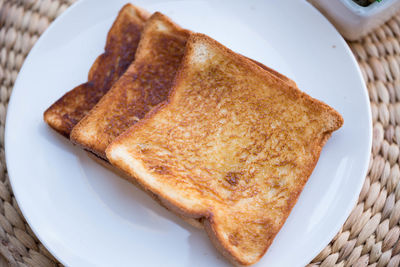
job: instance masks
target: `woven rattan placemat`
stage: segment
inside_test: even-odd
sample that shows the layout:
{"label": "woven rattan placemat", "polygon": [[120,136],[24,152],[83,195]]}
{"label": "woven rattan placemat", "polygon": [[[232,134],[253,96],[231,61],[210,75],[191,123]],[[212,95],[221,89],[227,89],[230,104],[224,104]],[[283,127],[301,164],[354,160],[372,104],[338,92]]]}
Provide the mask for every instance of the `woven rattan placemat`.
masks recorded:
{"label": "woven rattan placemat", "polygon": [[[400,266],[400,230],[399,226],[400,212],[400,171],[399,167],[400,121],[400,14],[366,37],[356,42],[349,43],[358,61],[368,88],[372,110],[374,137],[369,170],[357,204],[341,230],[327,247],[307,266],[385,266],[396,267]],[[65,10],[75,0],[0,0],[0,170],[0,252],[12,266],[49,266],[59,264],[38,240],[24,219],[15,200],[10,186],[5,163],[4,148],[4,129],[7,106],[14,82],[29,50],[52,20]]]}

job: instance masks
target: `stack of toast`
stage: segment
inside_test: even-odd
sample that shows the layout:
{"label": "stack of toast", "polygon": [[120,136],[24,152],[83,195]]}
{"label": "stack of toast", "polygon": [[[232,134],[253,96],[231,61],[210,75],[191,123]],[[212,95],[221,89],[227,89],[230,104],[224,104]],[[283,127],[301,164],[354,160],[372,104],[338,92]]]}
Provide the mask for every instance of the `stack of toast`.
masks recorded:
{"label": "stack of toast", "polygon": [[150,16],[147,12],[128,3],[121,10],[108,34],[105,52],[97,58],[89,73],[88,81],[65,94],[44,112],[44,120],[55,130],[86,150],[99,162],[146,191],[162,205],[192,225],[204,228],[216,248],[234,264],[249,265],[256,263],[265,253],[287,218],[317,162],[322,148],[332,133],[343,125],[343,120],[340,114],[330,107],[300,91],[292,80],[260,63],[232,51],[208,36],[181,28],[164,15],[158,12]]}

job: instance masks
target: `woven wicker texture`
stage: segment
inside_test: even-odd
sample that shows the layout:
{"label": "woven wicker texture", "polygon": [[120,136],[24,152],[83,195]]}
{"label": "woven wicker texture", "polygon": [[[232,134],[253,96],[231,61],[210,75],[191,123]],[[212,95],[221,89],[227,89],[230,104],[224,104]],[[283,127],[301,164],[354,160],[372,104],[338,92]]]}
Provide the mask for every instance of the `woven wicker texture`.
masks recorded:
{"label": "woven wicker texture", "polygon": [[[374,133],[373,144],[369,169],[358,203],[340,231],[332,241],[308,266],[358,266],[386,266],[395,267],[400,266],[400,223],[400,168],[399,148],[400,140],[400,14],[361,40],[349,43],[358,61],[368,88],[371,103]],[[7,105],[18,72],[27,54],[40,35],[54,18],[64,11],[74,0],[0,0],[0,199],[0,252],[12,266],[53,266],[59,264],[38,240],[22,216],[12,192],[5,164],[4,147],[4,128]]]}

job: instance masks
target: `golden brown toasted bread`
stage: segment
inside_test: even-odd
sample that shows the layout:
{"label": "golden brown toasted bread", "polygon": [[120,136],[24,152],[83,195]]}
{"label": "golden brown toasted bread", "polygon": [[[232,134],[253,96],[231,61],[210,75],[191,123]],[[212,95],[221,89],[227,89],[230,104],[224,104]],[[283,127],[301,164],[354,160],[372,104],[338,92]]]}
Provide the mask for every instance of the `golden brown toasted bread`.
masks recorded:
{"label": "golden brown toasted bread", "polygon": [[73,142],[105,159],[105,149],[112,140],[142,118],[153,107],[166,99],[169,93],[171,85],[184,53],[186,42],[189,36],[189,31],[183,29],[174,23],[168,18],[160,13],[156,12],[149,19],[144,28],[142,38],[140,41],[135,60],[127,70],[125,74],[116,82],[112,88],[89,113],[86,117],[81,120],[73,129],[70,137]]}
{"label": "golden brown toasted bread", "polygon": [[193,34],[188,40],[185,54],[168,100],[152,110],[145,117],[116,139],[108,146],[106,154],[111,163],[127,173],[146,189],[152,192],[172,209],[186,217],[203,218],[204,227],[215,246],[234,263],[244,265],[254,264],[263,256],[287,218],[317,162],[322,148],[332,132],[341,127],[343,119],[334,109],[304,93],[203,34]]}
{"label": "golden brown toasted bread", "polygon": [[297,88],[297,84],[292,80],[284,75],[273,69],[268,67],[265,65],[257,61],[250,58],[246,57],[249,61],[250,60],[255,63],[259,66],[265,70],[269,72],[273,75],[274,75],[281,80],[286,83],[290,86],[295,87]]}
{"label": "golden brown toasted bread", "polygon": [[88,82],[78,86],[63,96],[45,111],[44,116],[44,120],[55,130],[68,138],[72,129],[100,99],[111,87],[114,83],[125,71],[134,59],[135,53],[137,48],[144,23],[150,15],[148,13],[128,3],[121,9],[108,34],[104,53],[97,58],[90,70],[88,77]]}

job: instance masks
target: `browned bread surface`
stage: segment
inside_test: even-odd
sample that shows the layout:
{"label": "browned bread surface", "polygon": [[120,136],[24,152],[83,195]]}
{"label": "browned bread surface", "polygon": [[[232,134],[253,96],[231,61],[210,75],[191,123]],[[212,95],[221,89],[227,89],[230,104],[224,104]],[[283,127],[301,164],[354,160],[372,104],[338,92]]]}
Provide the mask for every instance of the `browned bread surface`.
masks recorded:
{"label": "browned bread surface", "polygon": [[189,39],[183,61],[174,83],[171,94],[167,101],[157,107],[108,146],[106,153],[111,163],[131,175],[138,183],[186,217],[203,218],[206,231],[217,248],[234,263],[244,265],[254,264],[263,256],[287,218],[318,160],[321,150],[331,133],[342,126],[344,120],[334,109],[304,93],[213,40],[205,35],[193,34]]}
{"label": "browned bread surface", "polygon": [[108,34],[104,53],[98,57],[92,66],[89,73],[87,82],[76,87],[63,96],[45,111],[44,115],[44,119],[51,127],[64,136],[69,137],[71,130],[87,113],[111,87],[114,83],[125,71],[134,59],[135,53],[137,48],[144,23],[149,16],[148,13],[128,3],[121,9]]}
{"label": "browned bread surface", "polygon": [[183,29],[174,23],[168,18],[160,13],[155,12],[146,23],[136,55],[136,59],[123,76],[116,82],[112,88],[90,112],[87,116],[80,121],[73,129],[70,137],[73,142],[98,155],[105,158],[105,149],[111,141],[142,118],[151,109],[158,104],[166,99],[174,78],[183,56],[186,43],[189,36],[189,31]]}
{"label": "browned bread surface", "polygon": [[267,71],[274,75],[281,80],[286,83],[290,86],[295,87],[297,88],[297,84],[292,80],[284,75],[273,69],[269,67],[268,67],[261,63],[257,61],[250,58],[246,57],[249,61],[250,60],[255,63],[262,68]]}

